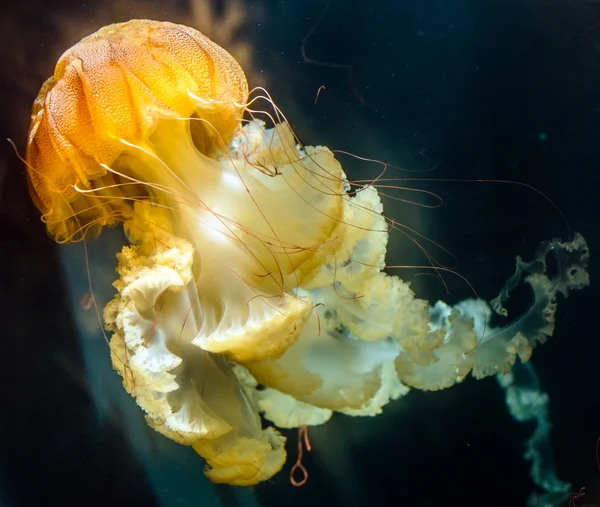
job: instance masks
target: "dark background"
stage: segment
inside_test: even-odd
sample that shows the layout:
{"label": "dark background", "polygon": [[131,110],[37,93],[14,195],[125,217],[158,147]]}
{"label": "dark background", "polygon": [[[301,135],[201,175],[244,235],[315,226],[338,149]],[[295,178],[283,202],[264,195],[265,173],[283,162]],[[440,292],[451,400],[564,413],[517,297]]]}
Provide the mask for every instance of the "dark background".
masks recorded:
{"label": "dark background", "polygon": [[[243,4],[245,24],[232,35],[251,49],[247,68],[251,83],[266,86],[305,144],[321,144],[394,164],[389,177],[429,179],[402,184],[435,192],[445,200],[442,209],[429,210],[388,200],[386,212],[438,242],[457,257],[459,271],[483,298],[492,298],[513,269],[514,255],[530,257],[541,239],[566,236],[568,230],[556,209],[536,192],[519,184],[466,182],[471,179],[515,181],[534,186],[563,211],[570,227],[586,236],[592,253],[591,287],[559,303],[555,336],[535,351],[532,361],[550,398],[553,450],[559,478],[588,493],[575,505],[600,504],[596,442],[600,434],[598,299],[596,269],[600,141],[600,3],[596,1],[476,0],[267,1],[211,2],[216,23],[227,32],[230,5]],[[203,476],[200,458],[146,429],[131,400],[116,397],[108,386],[119,383],[102,354],[96,371],[107,371],[107,385],[90,387],[90,360],[83,337],[100,331],[81,328],[81,312],[72,295],[84,293],[65,267],[80,254],[50,242],[28,195],[23,167],[7,142],[0,143],[0,379],[0,506],[199,505],[523,505],[533,488],[522,452],[534,426],[513,421],[506,410],[504,395],[493,378],[467,381],[446,391],[427,393],[414,391],[372,419],[337,416],[325,426],[309,430],[314,451],[304,459],[311,476],[306,487],[293,488],[286,477],[295,455],[295,432],[289,432],[290,461],[282,473],[251,491],[211,486]],[[106,23],[142,16],[196,24],[189,2],[125,1],[48,2],[28,0],[0,7],[0,139],[11,137],[23,154],[31,103],[63,50]],[[411,280],[421,297],[457,301],[473,293],[458,277],[447,276],[449,295],[440,282],[411,268],[398,273]],[[391,239],[389,264],[423,264],[423,260],[400,234]],[[340,157],[350,178],[375,177],[381,167]],[[133,435],[145,439],[147,454],[137,453]],[[92,390],[109,393],[101,404]],[[329,65],[306,62],[302,55],[303,39],[306,57]],[[414,193],[397,192],[396,197],[415,199]],[[453,261],[429,245],[443,262]],[[318,88],[325,85],[315,105]]]}

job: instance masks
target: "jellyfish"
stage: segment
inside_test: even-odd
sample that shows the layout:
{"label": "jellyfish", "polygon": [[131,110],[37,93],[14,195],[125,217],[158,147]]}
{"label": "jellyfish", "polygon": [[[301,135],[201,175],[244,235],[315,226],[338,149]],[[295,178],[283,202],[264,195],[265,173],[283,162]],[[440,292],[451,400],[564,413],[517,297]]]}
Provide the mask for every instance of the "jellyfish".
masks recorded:
{"label": "jellyfish", "polygon": [[[434,390],[449,388],[471,374],[478,378],[509,372],[517,357],[527,362],[534,347],[552,334],[557,296],[588,285],[586,241],[578,234],[570,241],[551,240],[542,245],[530,263],[517,258],[517,270],[491,305],[476,298],[452,306],[418,299],[405,281],[385,270],[387,242],[396,222],[386,216],[375,184],[353,185],[329,148],[302,145],[277,107],[260,118],[241,67],[226,51],[192,28],[167,22],[136,20],[103,27],[65,52],[34,102],[25,158],[31,194],[51,237],[59,243],[94,240],[104,227],[122,226],[129,244],[117,254],[116,294],[103,310],[112,363],[152,428],[178,443],[192,447],[206,462],[205,474],[215,483],[254,485],[275,475],[285,463],[285,439],[277,429],[323,424],[336,412],[356,416],[373,416],[412,388]],[[532,305],[508,325],[493,327],[491,313],[506,313],[503,303],[523,277],[532,289]],[[551,275],[546,268],[548,256],[555,255],[557,269]],[[275,426],[262,425],[261,414]]]}

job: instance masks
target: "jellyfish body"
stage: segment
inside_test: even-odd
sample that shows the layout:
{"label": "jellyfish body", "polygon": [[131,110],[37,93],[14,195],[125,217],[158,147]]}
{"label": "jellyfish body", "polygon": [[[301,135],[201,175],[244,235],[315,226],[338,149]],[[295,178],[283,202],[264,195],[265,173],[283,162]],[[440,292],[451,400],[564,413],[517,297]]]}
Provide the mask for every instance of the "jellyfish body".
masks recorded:
{"label": "jellyfish body", "polygon": [[[231,56],[195,30],[170,23],[136,20],[103,28],[65,53],[34,104],[27,154],[31,192],[52,236],[59,241],[75,241],[106,226],[122,222],[131,244],[118,253],[117,295],[104,309],[105,326],[113,333],[110,343],[113,366],[123,378],[123,385],[145,412],[149,424],[169,438],[192,447],[207,460],[207,474],[213,481],[241,485],[255,484],[275,474],[285,462],[284,439],[274,428],[261,428],[259,412],[282,428],[324,423],[334,411],[355,415],[372,415],[411,388],[442,389],[460,381],[472,371],[478,377],[509,371],[517,355],[527,361],[533,347],[552,333],[557,294],[587,285],[587,246],[580,236],[565,244],[555,240],[541,249],[532,263],[519,263],[517,272],[493,306],[496,311],[524,272],[533,290],[533,303],[523,316],[504,328],[492,329],[487,321],[491,310],[482,301],[466,302],[454,308],[418,300],[405,282],[384,272],[389,225],[375,187],[351,188],[338,161],[326,147],[301,147],[284,121],[268,129],[261,120],[243,121],[249,93],[243,72]],[[544,259],[551,252],[559,257],[559,273],[547,276]]]}

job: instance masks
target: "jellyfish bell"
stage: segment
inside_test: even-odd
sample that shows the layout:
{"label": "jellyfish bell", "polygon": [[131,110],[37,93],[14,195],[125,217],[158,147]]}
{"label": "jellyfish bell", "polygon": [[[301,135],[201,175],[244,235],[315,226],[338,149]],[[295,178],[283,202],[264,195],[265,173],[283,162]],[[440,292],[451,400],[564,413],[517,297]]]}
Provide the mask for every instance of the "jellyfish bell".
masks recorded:
{"label": "jellyfish bell", "polygon": [[[418,300],[406,282],[384,271],[388,236],[394,222],[386,219],[376,185],[352,186],[332,152],[325,147],[302,147],[284,120],[268,128],[263,121],[242,118],[248,111],[248,87],[242,69],[228,53],[191,28],[164,22],[137,20],[102,28],[64,53],[34,105],[26,157],[32,197],[41,211],[49,232],[58,242],[77,241],[105,227],[122,223],[131,245],[119,252],[115,297],[104,309],[104,326],[111,332],[110,349],[113,365],[154,429],[180,443],[192,446],[207,462],[206,473],[212,481],[241,485],[255,484],[274,475],[285,463],[284,439],[274,427],[261,428],[259,412],[281,428],[325,423],[334,411],[355,415],[377,415],[386,403],[413,388],[431,390],[449,387],[473,372],[476,377],[508,372],[518,356],[527,360],[534,346],[552,334],[557,295],[587,285],[587,247],[581,235],[570,242],[550,241],[530,264],[519,260],[516,272],[491,307],[502,313],[502,303],[524,274],[533,291],[533,303],[520,318],[497,330],[489,324],[490,308],[483,301],[464,302],[454,307]],[[546,256],[558,255],[560,270],[551,276],[545,272]]]}
{"label": "jellyfish bell", "polygon": [[[236,61],[223,49],[195,30],[179,25],[146,21],[135,21],[105,27],[85,38],[62,55],[56,66],[54,75],[44,83],[34,104],[27,148],[27,158],[33,198],[43,213],[50,234],[60,241],[69,241],[92,226],[99,227],[112,224],[128,215],[129,197],[134,190],[130,186],[116,183],[117,175],[106,168],[128,153],[129,142],[134,145],[151,137],[161,118],[191,117],[194,113],[205,121],[194,125],[195,142],[206,151],[227,146],[237,132],[248,94],[246,78]],[[80,191],[100,189],[106,190],[85,193]]]}

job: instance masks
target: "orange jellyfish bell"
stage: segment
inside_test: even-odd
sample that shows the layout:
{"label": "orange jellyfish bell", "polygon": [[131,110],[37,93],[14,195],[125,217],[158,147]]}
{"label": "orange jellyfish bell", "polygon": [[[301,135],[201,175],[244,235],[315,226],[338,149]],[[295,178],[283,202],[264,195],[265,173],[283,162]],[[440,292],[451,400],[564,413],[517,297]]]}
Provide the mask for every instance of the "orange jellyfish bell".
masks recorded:
{"label": "orange jellyfish bell", "polygon": [[167,22],[134,20],[106,26],[81,41],[62,55],[57,64],[53,76],[44,83],[33,106],[26,156],[32,198],[43,214],[49,233],[60,243],[83,238],[90,228],[97,230],[122,220],[130,208],[128,197],[140,198],[148,190],[108,173],[107,168],[121,156],[129,144],[138,144],[152,136],[159,118],[183,118],[196,117],[202,121],[192,122],[194,143],[204,152],[222,149],[231,141],[238,130],[248,94],[248,85],[243,71],[233,57],[198,31],[188,27]]}

